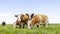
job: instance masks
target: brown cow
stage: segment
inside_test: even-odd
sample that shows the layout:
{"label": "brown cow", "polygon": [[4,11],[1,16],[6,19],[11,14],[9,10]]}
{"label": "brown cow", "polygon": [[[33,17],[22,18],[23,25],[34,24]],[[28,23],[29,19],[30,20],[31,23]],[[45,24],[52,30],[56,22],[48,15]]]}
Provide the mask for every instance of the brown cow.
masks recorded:
{"label": "brown cow", "polygon": [[32,19],[28,21],[28,28],[31,29],[32,27],[32,26],[36,25],[38,27],[41,25],[39,24],[44,24],[47,28],[48,22],[48,17],[46,15],[40,14],[36,14],[36,15],[32,17]]}
{"label": "brown cow", "polygon": [[28,14],[19,14],[14,16],[17,17],[17,20],[14,24],[14,29],[18,24],[19,26],[20,28],[23,24],[23,29],[26,24],[27,27],[27,22],[29,17]]}
{"label": "brown cow", "polygon": [[26,24],[27,27],[27,22],[29,18],[29,17],[26,13],[25,15],[21,15],[21,21],[23,24],[23,29]]}

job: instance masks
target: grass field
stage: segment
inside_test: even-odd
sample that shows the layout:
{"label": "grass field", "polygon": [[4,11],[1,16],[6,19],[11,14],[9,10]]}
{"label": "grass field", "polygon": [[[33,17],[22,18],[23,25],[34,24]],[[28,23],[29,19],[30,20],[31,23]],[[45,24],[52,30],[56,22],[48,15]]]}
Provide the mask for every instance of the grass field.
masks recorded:
{"label": "grass field", "polygon": [[8,25],[4,26],[0,25],[0,34],[60,34],[60,25],[59,24],[57,25],[50,25],[46,28],[44,27],[38,28],[34,27],[33,29],[23,28],[13,28],[13,26],[12,25]]}

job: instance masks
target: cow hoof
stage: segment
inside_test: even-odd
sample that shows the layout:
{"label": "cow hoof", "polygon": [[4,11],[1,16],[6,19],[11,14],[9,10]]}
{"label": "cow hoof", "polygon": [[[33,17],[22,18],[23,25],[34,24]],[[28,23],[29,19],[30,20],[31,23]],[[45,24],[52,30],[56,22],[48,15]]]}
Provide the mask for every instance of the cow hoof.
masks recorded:
{"label": "cow hoof", "polygon": [[15,28],[17,27],[12,27]]}
{"label": "cow hoof", "polygon": [[28,27],[28,29],[33,29],[29,27]]}
{"label": "cow hoof", "polygon": [[24,28],[23,26],[22,28]]}
{"label": "cow hoof", "polygon": [[22,27],[17,27],[20,28]]}

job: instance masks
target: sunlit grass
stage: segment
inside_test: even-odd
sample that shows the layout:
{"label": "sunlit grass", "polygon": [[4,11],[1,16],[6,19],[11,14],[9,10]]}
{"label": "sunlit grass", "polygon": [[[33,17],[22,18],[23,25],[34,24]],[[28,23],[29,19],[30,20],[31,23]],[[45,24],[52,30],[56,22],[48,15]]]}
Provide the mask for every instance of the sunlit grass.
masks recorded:
{"label": "sunlit grass", "polygon": [[4,26],[0,25],[0,34],[60,34],[60,25],[49,25],[47,28],[43,27],[39,28],[35,28],[35,27],[31,29],[25,28],[13,28],[13,25],[6,25]]}

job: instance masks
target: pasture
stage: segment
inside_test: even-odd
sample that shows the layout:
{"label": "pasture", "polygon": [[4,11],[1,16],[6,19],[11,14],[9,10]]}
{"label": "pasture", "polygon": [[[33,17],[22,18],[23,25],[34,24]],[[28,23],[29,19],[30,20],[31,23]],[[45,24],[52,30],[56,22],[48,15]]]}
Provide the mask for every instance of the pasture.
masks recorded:
{"label": "pasture", "polygon": [[24,28],[13,28],[13,25],[9,24],[8,24],[4,26],[0,25],[0,34],[60,34],[60,24],[54,25],[49,25],[47,28],[45,27],[38,28],[34,27],[32,29]]}

